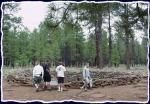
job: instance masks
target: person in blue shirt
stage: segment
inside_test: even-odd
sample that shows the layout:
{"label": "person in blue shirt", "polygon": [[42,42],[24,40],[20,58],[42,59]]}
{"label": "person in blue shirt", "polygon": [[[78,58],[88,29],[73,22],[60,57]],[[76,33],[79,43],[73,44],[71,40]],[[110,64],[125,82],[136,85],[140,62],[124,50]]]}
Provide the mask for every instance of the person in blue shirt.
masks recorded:
{"label": "person in blue shirt", "polygon": [[89,70],[89,63],[86,63],[86,64],[83,69],[82,73],[83,77],[83,82],[84,84],[81,88],[85,90],[87,90],[87,88],[92,88],[92,81],[91,74]]}

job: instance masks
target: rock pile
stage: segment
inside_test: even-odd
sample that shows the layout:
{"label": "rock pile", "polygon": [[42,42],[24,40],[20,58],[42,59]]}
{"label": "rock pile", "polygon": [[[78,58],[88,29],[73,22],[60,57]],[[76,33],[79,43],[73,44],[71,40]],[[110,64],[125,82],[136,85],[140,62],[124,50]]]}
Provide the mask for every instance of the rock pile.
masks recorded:
{"label": "rock pile", "polygon": [[[98,87],[113,86],[118,86],[122,85],[133,84],[137,83],[141,80],[141,76],[131,73],[119,72],[108,72],[102,71],[104,72],[100,71],[92,71],[91,74],[93,81],[93,86],[94,88]],[[33,86],[32,81],[32,71],[30,70],[25,70],[23,71],[15,73],[17,74],[12,75],[8,75],[7,77],[7,81],[12,84],[16,84],[26,86]],[[66,75],[65,80],[65,87],[68,88],[72,88],[76,89],[80,88],[83,84],[82,79],[82,73],[80,72],[66,72],[65,75]],[[52,77],[54,77],[56,76],[56,72],[52,71],[51,74]]]}
{"label": "rock pile", "polygon": [[[138,83],[141,79],[138,75],[134,76],[127,76],[115,78],[111,78],[101,79],[95,79],[93,82],[93,88],[101,87],[110,86],[115,86],[126,85]],[[83,84],[83,82],[81,81],[75,81],[67,83],[65,85],[66,88],[73,88],[77,89],[81,87]]]}
{"label": "rock pile", "polygon": [[30,70],[23,70],[25,71],[18,72],[13,75],[8,75],[7,78],[7,82],[13,85],[13,84],[17,84],[25,86],[33,86],[32,81],[32,71]]}

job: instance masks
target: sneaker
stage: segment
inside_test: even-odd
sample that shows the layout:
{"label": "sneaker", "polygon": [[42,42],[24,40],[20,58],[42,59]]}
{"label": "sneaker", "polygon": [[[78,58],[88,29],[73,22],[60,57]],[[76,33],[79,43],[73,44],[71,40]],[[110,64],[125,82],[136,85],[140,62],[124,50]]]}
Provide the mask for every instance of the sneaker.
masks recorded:
{"label": "sneaker", "polygon": [[87,88],[85,88],[84,91],[87,91]]}
{"label": "sneaker", "polygon": [[89,90],[92,90],[92,87],[90,87]]}
{"label": "sneaker", "polygon": [[56,90],[60,92],[61,90],[60,89]]}
{"label": "sneaker", "polygon": [[36,92],[39,92],[39,88],[36,88]]}
{"label": "sneaker", "polygon": [[63,91],[62,87],[60,91],[62,92]]}
{"label": "sneaker", "polygon": [[81,87],[79,88],[82,89],[85,87],[83,86]]}
{"label": "sneaker", "polygon": [[50,91],[53,89],[51,88],[46,89],[49,91]]}
{"label": "sneaker", "polygon": [[46,90],[47,88],[47,86],[44,86],[43,89]]}

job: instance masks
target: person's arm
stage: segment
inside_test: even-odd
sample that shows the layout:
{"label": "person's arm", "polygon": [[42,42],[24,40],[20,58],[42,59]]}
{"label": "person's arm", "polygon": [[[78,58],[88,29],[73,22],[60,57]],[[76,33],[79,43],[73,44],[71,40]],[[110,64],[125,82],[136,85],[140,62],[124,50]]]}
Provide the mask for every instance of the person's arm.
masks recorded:
{"label": "person's arm", "polygon": [[49,71],[49,66],[47,65],[45,65],[45,68],[48,73]]}
{"label": "person's arm", "polygon": [[44,75],[44,70],[42,66],[41,68],[42,75],[42,79]]}
{"label": "person's arm", "polygon": [[56,71],[55,75],[57,78],[58,67],[58,65],[55,70]]}
{"label": "person's arm", "polygon": [[55,70],[57,73],[58,69],[58,65]]}
{"label": "person's arm", "polygon": [[33,79],[35,75],[35,71],[36,71],[34,66],[33,71]]}
{"label": "person's arm", "polygon": [[66,71],[67,71],[65,67],[63,65],[64,75],[66,75]]}
{"label": "person's arm", "polygon": [[89,79],[91,79],[91,73],[92,72],[88,71],[89,75]]}
{"label": "person's arm", "polygon": [[65,67],[63,66],[64,71],[67,71]]}
{"label": "person's arm", "polygon": [[84,80],[85,78],[85,70],[84,68],[82,72],[83,78]]}
{"label": "person's arm", "polygon": [[50,68],[47,64],[46,71],[49,72],[50,72]]}

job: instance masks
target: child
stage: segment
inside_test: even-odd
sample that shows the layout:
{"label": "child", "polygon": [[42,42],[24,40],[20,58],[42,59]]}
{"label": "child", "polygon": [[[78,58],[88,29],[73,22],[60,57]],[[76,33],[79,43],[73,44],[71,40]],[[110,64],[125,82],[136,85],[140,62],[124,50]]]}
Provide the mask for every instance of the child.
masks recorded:
{"label": "child", "polygon": [[56,67],[57,76],[58,84],[58,91],[63,91],[63,88],[64,84],[63,86],[64,82],[64,73],[66,70],[66,69],[63,65],[61,61],[59,64],[60,65]]}
{"label": "child", "polygon": [[87,63],[83,69],[83,73],[82,71],[83,77],[83,82],[84,84],[81,88],[83,89],[84,87],[85,92],[89,86],[89,88],[92,88],[92,80],[89,69],[89,64]]}

